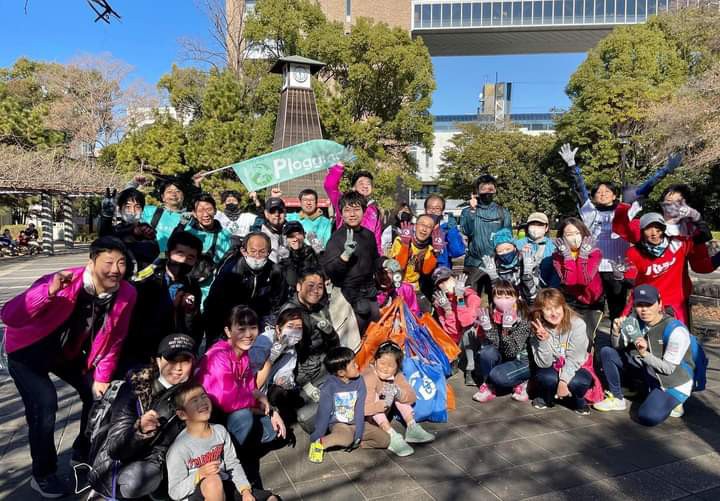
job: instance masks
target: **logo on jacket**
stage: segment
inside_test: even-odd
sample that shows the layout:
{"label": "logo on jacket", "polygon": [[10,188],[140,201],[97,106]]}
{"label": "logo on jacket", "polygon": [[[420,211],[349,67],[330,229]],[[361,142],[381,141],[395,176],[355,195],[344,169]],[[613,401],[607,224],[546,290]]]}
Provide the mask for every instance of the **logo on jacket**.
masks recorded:
{"label": "logo on jacket", "polygon": [[423,400],[431,400],[435,395],[437,391],[435,383],[428,377],[418,371],[416,371],[410,376],[409,381],[411,385]]}
{"label": "logo on jacket", "polygon": [[655,276],[660,275],[664,273],[671,267],[676,263],[677,258],[673,256],[672,260],[659,264],[654,263],[649,265],[646,270],[646,276],[655,275]]}

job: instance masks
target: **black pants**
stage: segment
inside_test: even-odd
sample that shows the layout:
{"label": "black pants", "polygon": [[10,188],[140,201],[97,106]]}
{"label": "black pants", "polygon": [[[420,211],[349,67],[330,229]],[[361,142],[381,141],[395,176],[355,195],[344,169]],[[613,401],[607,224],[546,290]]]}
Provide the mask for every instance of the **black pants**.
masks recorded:
{"label": "black pants", "polygon": [[629,287],[627,283],[623,280],[614,280],[612,272],[600,272],[604,292],[607,303],[609,317],[611,324],[614,319],[620,316],[627,302]]}
{"label": "black pants", "polygon": [[465,266],[463,272],[468,276],[466,285],[473,288],[481,298],[484,291],[487,296],[489,304],[490,302],[490,297],[492,289],[492,284],[490,278],[487,274],[477,267],[473,267]]}
{"label": "black pants", "polygon": [[[40,360],[34,360],[35,356],[27,357],[28,352],[17,354],[9,354],[8,369],[22,398],[25,408],[32,465],[32,472],[35,477],[44,477],[57,471],[57,454],[54,437],[56,416],[58,405],[57,391],[49,375],[51,372],[74,388],[79,394],[82,404],[80,431],[72,446],[74,450],[84,456],[89,450],[89,441],[84,435],[89,413],[93,401],[92,388],[92,378],[82,373],[81,365],[60,369],[56,368],[52,369]],[[45,360],[53,356],[51,353],[45,353]]]}
{"label": "black pants", "polygon": [[[227,480],[223,482],[223,489],[225,493],[225,499],[228,501],[240,500],[242,497],[240,493],[238,493],[236,488],[232,481]],[[267,501],[273,494],[269,491],[253,488],[252,490],[252,494],[256,501]],[[188,497],[188,501],[204,501],[204,496],[202,495],[200,483],[199,483],[194,492]],[[281,497],[275,496],[279,499]]]}

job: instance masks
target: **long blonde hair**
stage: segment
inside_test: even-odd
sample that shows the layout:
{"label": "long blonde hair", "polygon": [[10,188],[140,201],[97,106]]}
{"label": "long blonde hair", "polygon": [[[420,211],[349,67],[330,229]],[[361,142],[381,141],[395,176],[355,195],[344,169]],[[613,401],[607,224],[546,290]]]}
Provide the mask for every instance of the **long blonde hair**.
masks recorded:
{"label": "long blonde hair", "polygon": [[562,292],[554,288],[547,288],[539,291],[532,308],[530,316],[532,320],[540,320],[544,325],[548,325],[543,316],[542,311],[544,307],[561,307],[563,311],[563,317],[559,325],[550,327],[556,330],[560,333],[568,332],[571,328],[571,323],[572,319],[575,314],[572,309],[568,305]]}

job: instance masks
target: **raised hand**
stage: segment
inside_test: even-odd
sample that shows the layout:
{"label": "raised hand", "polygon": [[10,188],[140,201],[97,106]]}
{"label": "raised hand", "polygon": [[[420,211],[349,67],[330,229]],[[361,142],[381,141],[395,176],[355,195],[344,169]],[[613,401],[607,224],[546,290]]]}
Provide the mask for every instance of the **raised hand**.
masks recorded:
{"label": "raised hand", "polygon": [[320,240],[314,232],[309,232],[307,237],[309,244],[317,255],[324,251],[324,246]]}
{"label": "raised hand", "polygon": [[477,207],[478,203],[477,196],[473,193],[470,198],[469,203],[470,208],[474,210]]}
{"label": "raised hand", "polygon": [[110,218],[114,217],[115,213],[116,205],[115,198],[117,191],[116,189],[110,190],[109,186],[106,190],[105,195],[101,202],[101,214],[103,217]]}
{"label": "raised hand", "polygon": [[502,327],[508,329],[514,325],[518,319],[517,313],[514,311],[511,311],[503,313],[502,318]]}
{"label": "raised hand", "polygon": [[535,254],[532,249],[531,245],[527,245],[523,247],[521,253],[522,257],[523,269],[523,274],[527,276],[533,274],[536,265],[535,258]]}
{"label": "raised hand", "polygon": [[446,310],[451,310],[451,305],[449,300],[445,292],[441,290],[437,290],[433,295],[434,303],[437,307]]}
{"label": "raised hand", "polygon": [[290,250],[284,245],[279,245],[276,252],[277,254],[278,261],[289,258],[290,254]]}
{"label": "raised hand", "polygon": [[556,238],[554,241],[555,248],[563,255],[565,259],[571,259],[572,255],[569,244],[567,242],[564,238]]}
{"label": "raised hand", "polygon": [[478,323],[485,333],[492,329],[492,325],[488,309],[482,307],[477,309],[477,313]]}
{"label": "raised hand", "polygon": [[582,258],[587,259],[594,247],[594,243],[592,237],[587,236],[583,237],[579,250],[579,257]]}
{"label": "raised hand", "polygon": [[499,276],[497,272],[497,268],[495,262],[493,258],[489,256],[483,256],[482,259],[483,263],[483,267],[481,268],[493,281],[499,279]]}
{"label": "raised hand", "polygon": [[344,249],[341,255],[341,259],[348,262],[356,250],[358,242],[354,240],[354,231],[351,229],[347,229],[346,240],[344,245]]}
{"label": "raised hand", "polygon": [[273,187],[270,192],[270,196],[276,198],[281,198],[283,194],[280,188],[278,187]]}
{"label": "raised hand", "polygon": [[133,180],[139,187],[143,186],[148,183],[148,180],[146,176],[141,174],[139,174],[134,176]]}
{"label": "raised hand", "polygon": [[465,293],[466,284],[467,280],[467,276],[465,273],[461,273],[457,276],[454,290],[456,297],[463,297]]}
{"label": "raised hand", "polygon": [[412,240],[412,231],[413,225],[408,222],[401,222],[400,225],[399,235],[401,243],[404,245],[409,245]]}
{"label": "raised hand", "polygon": [[629,263],[625,260],[621,261],[616,261],[614,260],[610,262],[612,269],[613,279],[619,281],[624,280],[625,274],[629,267]]}
{"label": "raised hand", "polygon": [[66,288],[71,284],[73,277],[73,272],[62,271],[54,274],[52,279],[48,287],[48,295],[53,298],[58,292]]}
{"label": "raised hand", "polygon": [[202,181],[206,175],[206,171],[200,171],[195,174],[192,177],[193,184],[197,187],[200,187]]}
{"label": "raised hand", "polygon": [[550,335],[546,328],[545,328],[542,323],[539,319],[537,320],[533,320],[531,324],[537,338],[542,341],[549,339]]}
{"label": "raised hand", "polygon": [[431,236],[433,251],[437,254],[441,254],[445,248],[446,244],[445,239],[445,234],[438,224],[432,231]]}
{"label": "raised hand", "polygon": [[578,150],[577,146],[574,150],[569,143],[565,143],[560,147],[559,153],[562,158],[569,167],[572,167],[576,165],[575,157]]}
{"label": "raised hand", "polygon": [[354,162],[358,159],[351,147],[345,147],[339,155],[338,162],[344,165]]}

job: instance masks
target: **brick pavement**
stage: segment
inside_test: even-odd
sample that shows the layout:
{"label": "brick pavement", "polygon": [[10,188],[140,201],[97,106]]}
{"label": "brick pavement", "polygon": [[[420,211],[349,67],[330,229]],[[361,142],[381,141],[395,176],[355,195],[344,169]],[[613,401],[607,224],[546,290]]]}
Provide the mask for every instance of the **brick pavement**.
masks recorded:
{"label": "brick pavement", "polygon": [[[306,461],[308,438],[300,430],[296,447],[271,452],[262,460],[261,469],[266,488],[273,489],[287,500],[316,499],[343,501],[377,499],[400,500],[500,500],[535,499],[546,500],[581,499],[720,499],[720,345],[705,346],[711,359],[708,389],[692,397],[686,405],[686,415],[650,429],[637,424],[629,418],[637,403],[627,412],[604,414],[595,412],[584,418],[562,407],[540,411],[504,396],[484,405],[472,402],[473,388],[464,387],[459,376],[450,381],[456,391],[458,406],[445,424],[428,424],[439,436],[433,444],[417,446],[415,455],[400,459],[384,451],[329,452],[320,466]],[[0,372],[0,499],[38,499],[29,486],[29,455],[23,409],[12,381]],[[45,258],[14,264],[0,263],[0,303],[8,300],[40,274],[84,261],[84,255]],[[69,387],[58,384],[60,395],[56,435],[62,474],[69,478],[69,447],[78,429],[79,403]]]}

